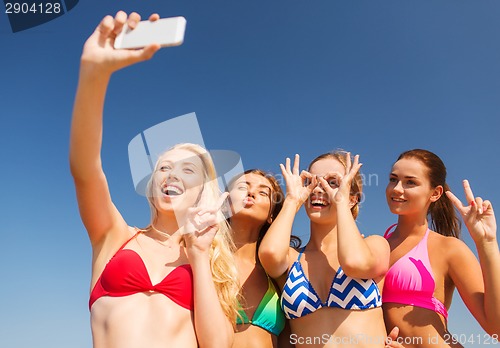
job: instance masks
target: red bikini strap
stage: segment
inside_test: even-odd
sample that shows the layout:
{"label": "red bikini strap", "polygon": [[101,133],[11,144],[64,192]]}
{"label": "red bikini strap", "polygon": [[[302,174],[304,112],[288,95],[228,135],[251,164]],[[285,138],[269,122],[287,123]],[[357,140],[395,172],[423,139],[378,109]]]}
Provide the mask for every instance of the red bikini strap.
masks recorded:
{"label": "red bikini strap", "polygon": [[133,236],[123,243],[121,247],[117,250],[117,252],[121,250],[133,239],[140,233],[142,232],[141,230],[137,229],[137,231]]}

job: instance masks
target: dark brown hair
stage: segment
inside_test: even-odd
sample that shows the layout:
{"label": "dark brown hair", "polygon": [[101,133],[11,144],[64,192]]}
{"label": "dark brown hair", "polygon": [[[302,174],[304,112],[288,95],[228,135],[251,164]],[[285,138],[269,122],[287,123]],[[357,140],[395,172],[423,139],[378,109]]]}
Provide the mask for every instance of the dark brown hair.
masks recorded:
{"label": "dark brown hair", "polygon": [[[350,195],[356,198],[356,204],[351,208],[351,212],[355,220],[359,213],[359,203],[361,199],[362,191],[362,179],[361,174],[358,170],[351,184]],[[326,153],[322,154],[313,159],[309,165],[308,170],[310,170],[313,164],[323,159],[332,159],[336,160],[342,164],[346,169],[347,165],[347,160],[348,152],[339,149]]]}
{"label": "dark brown hair", "polygon": [[442,160],[435,154],[427,150],[419,149],[413,149],[400,154],[397,160],[409,158],[419,160],[427,169],[429,181],[432,188],[442,185],[444,191],[440,198],[436,201],[432,202],[427,213],[430,217],[431,226],[433,230],[442,235],[447,236],[460,237],[460,223],[451,200],[443,193],[450,190],[446,182],[447,170]]}

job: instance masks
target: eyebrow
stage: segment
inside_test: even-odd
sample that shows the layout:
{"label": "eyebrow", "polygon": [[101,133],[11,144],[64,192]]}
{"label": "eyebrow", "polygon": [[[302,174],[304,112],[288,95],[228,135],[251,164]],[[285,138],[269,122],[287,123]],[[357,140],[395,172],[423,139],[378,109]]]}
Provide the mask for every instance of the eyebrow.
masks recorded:
{"label": "eyebrow", "polygon": [[[418,177],[417,176],[413,176],[407,175],[409,176],[405,176],[404,178],[411,179],[418,179]],[[390,173],[390,176],[398,177],[399,176],[393,173]]]}
{"label": "eyebrow", "polygon": [[184,165],[191,165],[197,168],[199,167],[195,164],[195,163],[187,161],[180,160],[180,161],[163,160],[159,162],[159,164],[168,163],[166,164],[180,163]]}

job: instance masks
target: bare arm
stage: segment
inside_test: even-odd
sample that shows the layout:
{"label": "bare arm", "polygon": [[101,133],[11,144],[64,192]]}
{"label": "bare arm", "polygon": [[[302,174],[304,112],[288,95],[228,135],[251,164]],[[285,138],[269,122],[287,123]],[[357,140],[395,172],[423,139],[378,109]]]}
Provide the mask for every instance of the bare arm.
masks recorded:
{"label": "bare arm", "polygon": [[496,221],[492,205],[489,201],[484,201],[479,197],[474,197],[468,181],[464,180],[464,190],[468,206],[464,206],[458,198],[450,192],[446,193],[460,213],[475,244],[478,251],[479,265],[472,252],[464,244],[460,253],[455,252],[450,259],[450,274],[462,298],[472,314],[488,334],[500,334],[500,289],[500,254],[496,235],[497,231]]}
{"label": "bare arm", "polygon": [[345,273],[351,277],[368,279],[381,277],[387,272],[389,265],[390,248],[386,240],[379,236],[372,236],[364,239],[358,228],[351,212],[352,205],[357,204],[356,198],[350,195],[351,183],[361,166],[359,162],[359,156],[355,156],[354,161],[351,166],[350,154],[347,154],[346,173],[338,179],[338,187],[334,188],[322,177],[318,179],[320,183],[332,202],[336,205],[337,217],[338,255],[340,264]]}
{"label": "bare arm", "polygon": [[297,212],[309,196],[313,186],[312,179],[308,186],[304,186],[304,179],[311,176],[305,172],[299,176],[299,155],[296,154],[293,169],[291,169],[290,159],[286,158],[286,165],[279,164],[286,182],[287,189],[286,196],[283,206],[280,212],[269,228],[262,241],[258,251],[259,259],[267,274],[276,279],[283,275],[288,269],[289,264],[290,238],[294,219]]}
{"label": "bare arm", "polygon": [[210,247],[218,230],[217,220],[223,217],[218,214],[223,201],[227,196],[227,192],[219,200],[215,208],[190,208],[188,211],[188,218],[182,230],[186,244],[186,250],[193,273],[194,313],[194,322],[198,341],[200,348],[204,348],[211,347],[215,348],[224,347],[231,347],[234,339],[233,325],[225,314],[221,305],[212,275],[210,253]]}
{"label": "bare arm", "polygon": [[229,320],[225,315],[222,309],[212,277],[209,254],[198,254],[190,253],[189,258],[193,272],[194,314],[194,321],[198,340],[200,348],[206,348],[211,347],[215,348],[226,347],[231,347],[234,337],[233,327]]}
{"label": "bare arm", "polygon": [[[112,202],[106,178],[102,169],[100,152],[102,143],[102,127],[103,109],[106,91],[111,75],[115,71],[131,64],[151,57],[158,48],[155,44],[143,50],[133,51],[122,50],[118,51],[113,49],[114,38],[126,22],[132,27],[140,20],[140,16],[135,13],[128,16],[120,10],[115,18],[108,16],[104,18],[94,32],[85,43],[81,59],[79,82],[75,99],[71,129],[69,158],[71,171],[74,180],[79,207],[82,220],[87,230],[94,249],[102,244],[106,236],[112,235],[120,239],[120,235],[127,233],[127,226],[121,215]],[[158,16],[152,16],[152,20],[156,20]]]}

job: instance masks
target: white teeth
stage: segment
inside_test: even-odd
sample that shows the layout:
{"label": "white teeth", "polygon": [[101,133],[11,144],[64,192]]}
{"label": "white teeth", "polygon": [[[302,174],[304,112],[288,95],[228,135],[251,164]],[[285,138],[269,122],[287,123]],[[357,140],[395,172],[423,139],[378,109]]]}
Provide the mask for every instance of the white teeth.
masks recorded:
{"label": "white teeth", "polygon": [[162,187],[162,191],[164,194],[171,195],[180,195],[184,192],[181,189],[175,186],[170,185],[166,185],[168,186]]}
{"label": "white teeth", "polygon": [[405,200],[403,199],[392,198],[393,201],[400,202],[405,202]]}
{"label": "white teeth", "polygon": [[313,199],[315,200],[311,200],[311,204],[314,205],[321,205],[325,206],[329,203],[325,201],[320,199]]}

